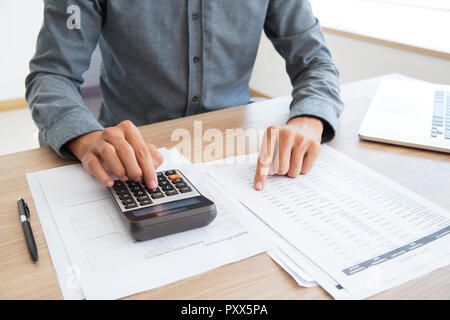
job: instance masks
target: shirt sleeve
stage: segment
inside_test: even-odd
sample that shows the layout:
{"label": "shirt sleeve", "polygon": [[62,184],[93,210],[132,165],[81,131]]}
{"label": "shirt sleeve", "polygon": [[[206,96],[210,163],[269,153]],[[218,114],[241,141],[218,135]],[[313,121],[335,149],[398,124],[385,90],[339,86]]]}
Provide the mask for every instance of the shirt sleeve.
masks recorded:
{"label": "shirt sleeve", "polygon": [[286,63],[286,69],[293,85],[290,119],[300,116],[312,116],[321,120],[324,125],[324,129],[322,137],[322,142],[330,141],[335,135],[337,127],[337,121],[344,108],[340,95],[339,73],[333,62],[318,21],[313,15],[311,6],[308,0],[271,0],[269,5],[264,28],[266,34],[273,44],[278,53],[283,57]]}
{"label": "shirt sleeve", "polygon": [[[104,129],[86,107],[80,93],[79,88],[83,81],[82,75],[89,67],[91,55],[97,44],[102,25],[101,4],[96,0],[46,0],[44,8],[44,20],[43,25],[38,36],[36,52],[30,63],[30,73],[25,80],[26,90],[26,98],[34,121],[39,129],[44,140],[62,157],[72,159],[76,158],[63,146],[69,141],[86,133]],[[79,20],[74,19],[79,12]],[[80,22],[79,27],[76,22]]]}

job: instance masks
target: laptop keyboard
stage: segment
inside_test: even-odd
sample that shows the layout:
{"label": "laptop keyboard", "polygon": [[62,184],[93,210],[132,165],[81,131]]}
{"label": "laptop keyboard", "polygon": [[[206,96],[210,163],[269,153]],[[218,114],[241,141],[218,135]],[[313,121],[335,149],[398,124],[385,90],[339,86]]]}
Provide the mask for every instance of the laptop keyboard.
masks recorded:
{"label": "laptop keyboard", "polygon": [[433,112],[431,133],[431,137],[439,137],[447,139],[450,139],[450,92],[436,91],[435,94],[434,107]]}

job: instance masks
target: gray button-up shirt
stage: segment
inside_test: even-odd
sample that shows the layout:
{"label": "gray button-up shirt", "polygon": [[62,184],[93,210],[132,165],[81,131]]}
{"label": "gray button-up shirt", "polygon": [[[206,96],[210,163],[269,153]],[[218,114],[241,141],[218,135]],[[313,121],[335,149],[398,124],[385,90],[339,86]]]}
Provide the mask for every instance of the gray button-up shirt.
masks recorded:
{"label": "gray button-up shirt", "polygon": [[[126,119],[141,125],[249,103],[249,83],[262,31],[263,29],[286,62],[286,68],[293,85],[293,98],[290,117],[308,115],[320,118],[325,125],[323,141],[330,140],[334,135],[338,118],[344,107],[339,97],[339,76],[326,45],[317,19],[313,16],[309,2],[302,0],[45,0],[44,25],[38,37],[36,54],[30,63],[30,73],[26,80],[26,97],[34,119],[45,141],[64,157],[72,157],[63,144],[76,137],[107,126],[113,126]],[[91,55],[98,43],[102,54],[103,66],[100,79],[103,102],[99,120],[95,119],[86,107],[79,92],[83,73],[88,69]],[[80,10],[80,28],[68,28],[67,21],[73,12],[67,13],[69,5],[77,5]]]}

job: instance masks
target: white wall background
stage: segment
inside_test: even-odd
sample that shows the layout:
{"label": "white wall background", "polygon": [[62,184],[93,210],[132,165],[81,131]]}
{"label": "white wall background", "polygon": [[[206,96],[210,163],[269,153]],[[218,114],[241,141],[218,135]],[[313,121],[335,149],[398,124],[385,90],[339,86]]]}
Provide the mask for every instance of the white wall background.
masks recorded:
{"label": "white wall background", "polygon": [[25,89],[25,78],[28,73],[29,69],[28,63],[34,53],[37,36],[41,26],[43,18],[43,0],[0,0],[0,101],[20,98],[24,97]]}

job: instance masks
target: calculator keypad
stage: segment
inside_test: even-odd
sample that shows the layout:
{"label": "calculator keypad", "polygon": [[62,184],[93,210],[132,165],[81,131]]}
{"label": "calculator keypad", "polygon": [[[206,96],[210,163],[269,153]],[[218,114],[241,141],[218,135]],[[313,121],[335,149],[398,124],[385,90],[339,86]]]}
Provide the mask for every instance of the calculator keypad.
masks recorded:
{"label": "calculator keypad", "polygon": [[115,180],[113,187],[109,188],[112,193],[115,200],[119,205],[122,211],[133,210],[137,208],[145,207],[198,196],[200,194],[178,170],[168,170],[163,172],[157,172],[158,186],[156,189],[151,189],[147,187],[144,181],[140,183],[133,181],[129,181],[123,182],[119,180]]}

